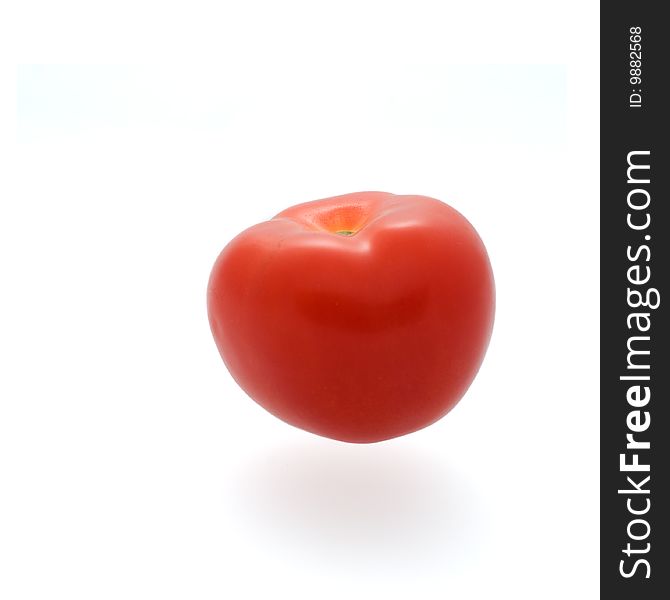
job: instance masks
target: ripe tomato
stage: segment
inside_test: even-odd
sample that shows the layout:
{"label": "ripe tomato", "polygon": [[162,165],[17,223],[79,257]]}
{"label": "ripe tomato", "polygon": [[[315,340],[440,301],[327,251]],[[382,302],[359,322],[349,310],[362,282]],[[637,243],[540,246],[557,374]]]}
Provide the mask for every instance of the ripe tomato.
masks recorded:
{"label": "ripe tomato", "polygon": [[347,442],[374,442],[406,434],[429,425],[447,413],[465,393],[477,372],[489,342],[494,316],[495,293],[492,273],[485,247],[473,227],[460,213],[438,200],[422,196],[403,196],[377,192],[362,192],[299,204],[241,233],[224,248],[213,267],[208,288],[208,311],[212,332],[222,358],[235,380],[255,401],[282,420],[313,433]]}

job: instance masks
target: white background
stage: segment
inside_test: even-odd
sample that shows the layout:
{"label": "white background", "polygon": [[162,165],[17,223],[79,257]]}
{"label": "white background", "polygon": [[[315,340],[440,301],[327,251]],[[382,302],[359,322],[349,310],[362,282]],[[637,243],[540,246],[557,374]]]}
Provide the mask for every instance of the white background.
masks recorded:
{"label": "white background", "polygon": [[[0,10],[3,67],[0,190],[0,595],[3,599],[418,598],[596,598],[598,593],[598,137],[597,4],[593,2],[248,2],[129,4],[21,2]],[[498,304],[494,337],[480,374],[462,402],[438,424],[410,436],[375,445],[350,445],[323,439],[287,426],[263,411],[235,385],[218,356],[206,322],[205,291],[210,267],[223,245],[239,231],[297,202],[368,189],[429,195],[448,201],[472,221],[488,247],[496,277]]]}

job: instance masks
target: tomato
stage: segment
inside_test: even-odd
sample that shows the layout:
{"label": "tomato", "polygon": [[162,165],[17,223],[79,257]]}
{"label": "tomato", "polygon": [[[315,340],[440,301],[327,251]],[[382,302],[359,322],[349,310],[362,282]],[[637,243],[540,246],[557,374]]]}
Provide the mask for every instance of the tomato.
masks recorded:
{"label": "tomato", "polygon": [[495,298],[493,275],[485,248],[474,228],[460,213],[438,200],[423,196],[362,192],[299,204],[241,233],[226,246],[214,264],[208,287],[208,311],[212,332],[219,351],[232,376],[252,399],[282,420],[310,432],[342,441],[364,443],[381,441],[421,429],[445,415],[465,393],[483,360],[493,326]]}

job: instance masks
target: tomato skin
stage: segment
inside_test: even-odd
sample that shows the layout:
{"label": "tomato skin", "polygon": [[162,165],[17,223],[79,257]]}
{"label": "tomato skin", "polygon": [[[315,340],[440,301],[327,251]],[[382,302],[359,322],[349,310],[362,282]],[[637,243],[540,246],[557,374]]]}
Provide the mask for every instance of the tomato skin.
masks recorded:
{"label": "tomato skin", "polygon": [[379,192],[361,192],[297,205],[241,233],[226,246],[214,264],[208,287],[208,312],[214,340],[230,373],[251,398],[280,419],[310,432],[348,442],[369,443],[400,436],[422,428],[438,420],[456,404],[474,379],[485,353],[493,327],[495,296],[493,276],[486,250],[475,230],[461,214],[438,200],[422,196],[400,196]]}

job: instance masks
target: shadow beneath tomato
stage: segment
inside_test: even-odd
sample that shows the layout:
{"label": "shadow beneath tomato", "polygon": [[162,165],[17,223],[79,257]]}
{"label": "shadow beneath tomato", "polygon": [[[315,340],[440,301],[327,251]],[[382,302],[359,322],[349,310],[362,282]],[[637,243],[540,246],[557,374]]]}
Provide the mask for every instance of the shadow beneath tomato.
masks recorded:
{"label": "shadow beneath tomato", "polygon": [[313,438],[300,445],[277,448],[241,467],[230,492],[238,523],[269,552],[275,553],[275,560],[282,560],[290,554],[308,568],[335,567],[362,569],[368,571],[398,569],[446,574],[447,569],[475,563],[486,528],[481,508],[467,477],[454,472],[432,454],[421,450],[408,438],[375,445],[350,445]]}

